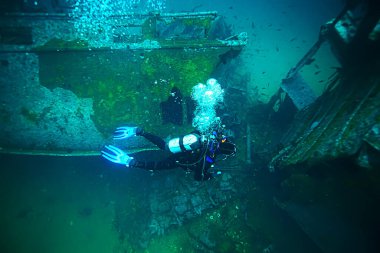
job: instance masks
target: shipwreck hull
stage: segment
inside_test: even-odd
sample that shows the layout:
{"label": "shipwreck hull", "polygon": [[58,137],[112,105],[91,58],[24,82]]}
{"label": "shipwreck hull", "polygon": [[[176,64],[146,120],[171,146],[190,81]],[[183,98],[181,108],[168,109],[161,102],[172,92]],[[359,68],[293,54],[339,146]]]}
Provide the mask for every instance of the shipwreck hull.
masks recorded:
{"label": "shipwreck hull", "polygon": [[[217,38],[212,22],[219,22],[215,12],[199,14],[155,14],[140,16],[135,22],[121,25],[116,19],[113,40],[100,46],[96,43],[78,38],[68,17],[60,15],[56,16],[8,16],[0,23],[3,38],[0,49],[1,64],[0,69],[0,146],[2,152],[12,152],[36,154],[59,154],[64,155],[89,154],[96,153],[112,134],[114,128],[123,124],[141,125],[147,130],[159,133],[163,136],[169,134],[178,134],[191,129],[191,118],[184,117],[179,124],[163,125],[161,104],[167,100],[173,87],[177,87],[182,93],[184,115],[190,115],[190,106],[186,104],[194,85],[207,80],[221,61],[225,61],[229,55],[238,53],[246,43],[245,37],[237,36],[224,40]],[[130,25],[134,30],[139,27],[138,32],[132,36],[121,36],[120,29],[127,29]]]}
{"label": "shipwreck hull", "polygon": [[379,107],[380,86],[378,74],[365,74],[347,75],[340,79],[332,80],[330,85],[330,89],[323,95],[312,105],[307,109],[297,113],[288,132],[282,137],[282,141],[284,148],[274,156],[270,164],[270,167],[276,166],[283,167],[308,164],[313,165],[332,160],[347,157],[354,157],[359,165],[365,167],[372,167],[371,162],[378,163],[373,155],[370,154],[369,150],[379,150],[379,120],[380,116]]}

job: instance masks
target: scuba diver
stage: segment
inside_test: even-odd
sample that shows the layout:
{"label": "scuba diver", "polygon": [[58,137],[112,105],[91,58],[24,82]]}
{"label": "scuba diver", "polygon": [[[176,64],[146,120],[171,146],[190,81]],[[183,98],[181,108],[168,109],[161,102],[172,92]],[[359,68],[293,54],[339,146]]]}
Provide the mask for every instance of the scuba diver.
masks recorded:
{"label": "scuba diver", "polygon": [[152,171],[179,168],[194,172],[194,179],[198,181],[204,181],[213,178],[213,174],[210,170],[218,157],[225,159],[236,154],[236,145],[229,140],[224,134],[223,129],[218,129],[207,135],[203,135],[196,131],[181,137],[174,138],[166,142],[161,138],[145,131],[141,128],[137,127],[122,126],[117,128],[113,137],[114,140],[120,140],[129,138],[133,136],[142,136],[154,144],[160,149],[170,153],[167,157],[158,161],[147,161],[133,156],[133,154],[128,154],[119,148],[112,145],[106,145],[101,153],[104,158],[114,163],[123,165],[134,168],[140,168]]}

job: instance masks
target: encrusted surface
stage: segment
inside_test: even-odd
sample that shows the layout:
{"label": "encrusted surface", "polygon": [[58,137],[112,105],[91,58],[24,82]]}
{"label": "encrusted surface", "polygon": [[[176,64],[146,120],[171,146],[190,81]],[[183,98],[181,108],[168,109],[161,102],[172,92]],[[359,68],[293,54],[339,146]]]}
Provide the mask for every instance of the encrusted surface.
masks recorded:
{"label": "encrusted surface", "polygon": [[[182,126],[162,125],[162,114],[160,104],[167,100],[173,87],[179,88],[184,98],[189,96],[193,86],[208,79],[220,61],[222,55],[232,49],[239,50],[245,45],[246,41],[236,47],[224,45],[218,40],[205,38],[195,38],[167,39],[139,37],[127,36],[128,41],[117,41],[111,40],[100,46],[89,40],[78,39],[73,25],[67,17],[61,16],[54,20],[48,18],[24,19],[12,19],[12,26],[31,29],[33,43],[28,45],[8,44],[0,44],[1,76],[0,115],[1,127],[0,146],[4,149],[33,149],[57,151],[62,150],[97,150],[112,133],[114,128],[122,124],[133,124],[141,126],[164,137],[170,134],[181,134],[191,130],[191,125],[186,123]],[[204,26],[207,31],[210,27],[210,19],[202,19],[197,23],[193,18],[185,21],[186,25]],[[8,26],[7,21],[0,20],[0,26]]]}
{"label": "encrusted surface", "polygon": [[364,138],[371,144],[373,141],[373,136],[369,130],[376,129],[375,125],[379,123],[380,112],[378,109],[380,105],[380,79],[370,78],[351,77],[350,79],[341,80],[337,87],[333,90],[319,98],[316,103],[309,108],[298,113],[290,131],[283,140],[285,147],[271,162],[271,166],[298,164],[305,162],[312,163],[333,158],[352,155],[357,153],[362,144]]}
{"label": "encrusted surface", "polygon": [[2,148],[14,148],[43,149],[47,150],[54,149],[92,149],[101,146],[103,138],[96,128],[91,118],[93,114],[93,99],[89,98],[79,98],[72,92],[58,87],[50,90],[39,84],[38,71],[38,57],[33,54],[7,54],[6,59],[10,62],[5,66],[0,66],[0,141]]}

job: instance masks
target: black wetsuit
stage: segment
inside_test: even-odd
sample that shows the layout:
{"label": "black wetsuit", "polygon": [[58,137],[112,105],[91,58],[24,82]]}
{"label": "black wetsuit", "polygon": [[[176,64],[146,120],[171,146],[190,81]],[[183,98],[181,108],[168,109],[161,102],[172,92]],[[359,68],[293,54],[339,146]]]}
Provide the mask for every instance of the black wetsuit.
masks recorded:
{"label": "black wetsuit", "polygon": [[[210,151],[207,144],[200,143],[200,148],[196,150],[189,151],[185,151],[178,153],[172,153],[166,158],[162,160],[156,161],[147,161],[134,157],[134,159],[130,162],[129,167],[135,167],[140,168],[148,170],[164,170],[177,168],[179,167],[184,169],[194,171],[194,179],[198,181],[208,180],[213,177],[209,171],[208,171],[211,166],[215,160],[209,153]],[[150,133],[145,132],[139,127],[136,132],[136,136],[141,136],[145,138],[154,144],[162,150],[170,152],[168,148],[167,143],[161,138],[157,136]],[[199,143],[201,138],[198,138]]]}

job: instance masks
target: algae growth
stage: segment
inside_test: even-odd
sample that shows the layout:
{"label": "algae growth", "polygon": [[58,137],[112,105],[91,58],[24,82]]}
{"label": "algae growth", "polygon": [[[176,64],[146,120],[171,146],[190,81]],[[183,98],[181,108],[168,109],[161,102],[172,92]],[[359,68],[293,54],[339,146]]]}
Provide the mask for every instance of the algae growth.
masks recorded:
{"label": "algae growth", "polygon": [[192,87],[199,82],[204,82],[212,73],[219,61],[219,55],[225,52],[226,48],[220,49],[212,48],[208,49],[163,49],[150,51],[138,50],[134,51],[130,50],[88,51],[82,51],[59,53],[40,53],[40,83],[50,89],[59,87],[70,90],[82,98],[93,98],[93,113],[92,118],[98,130],[107,137],[117,125],[130,123],[143,126],[148,130],[152,130],[170,133],[170,129],[162,126],[160,103],[166,100],[170,94],[171,87],[178,87],[184,96],[190,96]]}

